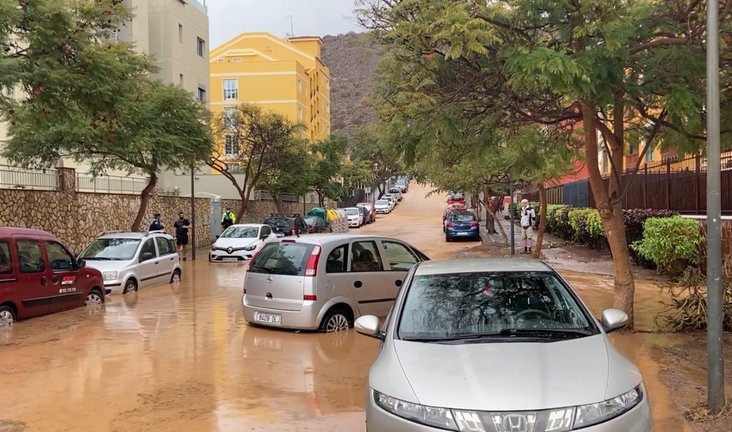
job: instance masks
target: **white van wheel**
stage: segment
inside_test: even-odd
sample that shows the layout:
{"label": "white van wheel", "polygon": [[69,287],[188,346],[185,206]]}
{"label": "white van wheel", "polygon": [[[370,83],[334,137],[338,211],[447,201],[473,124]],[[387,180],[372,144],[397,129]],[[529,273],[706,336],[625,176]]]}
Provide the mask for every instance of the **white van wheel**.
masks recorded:
{"label": "white van wheel", "polygon": [[170,283],[179,283],[181,280],[181,274],[180,270],[176,269],[171,277]]}
{"label": "white van wheel", "polygon": [[138,285],[135,279],[128,279],[125,285],[123,290],[123,294],[126,294],[132,292],[138,291]]}
{"label": "white van wheel", "polygon": [[15,315],[13,309],[9,306],[0,306],[0,326],[8,326],[12,325],[15,320]]}

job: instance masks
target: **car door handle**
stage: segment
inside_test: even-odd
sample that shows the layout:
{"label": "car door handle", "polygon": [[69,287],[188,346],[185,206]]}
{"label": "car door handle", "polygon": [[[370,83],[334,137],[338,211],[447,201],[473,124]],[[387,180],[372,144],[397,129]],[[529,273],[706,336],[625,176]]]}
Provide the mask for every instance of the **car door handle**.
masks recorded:
{"label": "car door handle", "polygon": [[362,281],[355,281],[354,283],[354,287],[357,288],[361,288],[363,285]]}
{"label": "car door handle", "polygon": [[40,279],[40,282],[42,286],[46,286],[47,284],[47,278],[44,276],[43,275]]}
{"label": "car door handle", "polygon": [[403,281],[401,280],[396,280],[395,283],[396,286],[399,287],[403,284]]}

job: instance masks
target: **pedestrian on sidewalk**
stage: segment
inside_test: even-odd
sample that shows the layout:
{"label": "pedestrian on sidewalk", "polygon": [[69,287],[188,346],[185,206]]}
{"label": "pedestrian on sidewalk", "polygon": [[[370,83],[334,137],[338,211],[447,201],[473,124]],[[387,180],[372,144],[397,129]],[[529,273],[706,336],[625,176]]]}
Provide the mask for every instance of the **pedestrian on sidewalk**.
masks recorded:
{"label": "pedestrian on sidewalk", "polygon": [[174,225],[176,237],[177,251],[178,255],[182,260],[186,260],[187,251],[186,250],[188,242],[188,233],[190,226],[189,220],[185,218],[183,212],[179,212],[178,216],[180,217],[175,221]]}
{"label": "pedestrian on sidewalk", "polygon": [[524,244],[524,249],[523,254],[531,254],[533,235],[533,230],[536,220],[536,215],[534,210],[527,199],[523,199],[521,202],[521,220],[520,220],[522,229]]}
{"label": "pedestrian on sidewalk", "polygon": [[231,210],[227,207],[224,213],[223,212],[221,223],[223,230],[225,230],[236,222],[236,217]]}
{"label": "pedestrian on sidewalk", "polygon": [[163,231],[164,227],[161,221],[161,214],[156,212],[153,217],[149,225],[149,231]]}

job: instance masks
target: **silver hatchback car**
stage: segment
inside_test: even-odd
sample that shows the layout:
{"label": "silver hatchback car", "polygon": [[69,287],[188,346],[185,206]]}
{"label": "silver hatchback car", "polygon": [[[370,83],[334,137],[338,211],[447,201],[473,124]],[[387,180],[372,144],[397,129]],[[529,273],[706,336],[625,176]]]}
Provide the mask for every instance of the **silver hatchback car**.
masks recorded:
{"label": "silver hatchback car", "polygon": [[579,430],[590,432],[652,432],[651,410],[642,377],[636,366],[616,351],[606,334],[625,325],[628,317],[623,311],[607,309],[599,321],[594,318],[565,281],[552,269],[541,261],[513,259],[470,259],[454,261],[432,261],[416,265],[407,278],[384,329],[376,316],[362,316],[355,322],[356,331],[383,340],[382,348],[370,371],[366,410],[367,430],[374,432],[480,431],[487,432],[559,432]]}
{"label": "silver hatchback car", "polygon": [[180,260],[176,250],[175,239],[171,236],[161,231],[146,232],[109,232],[98,237],[79,255],[79,259],[84,259],[88,266],[99,270],[103,274],[106,293],[125,293],[137,291],[140,287],[158,284],[164,282],[179,282],[181,278]]}
{"label": "silver hatchback car", "polygon": [[341,234],[316,234],[295,238],[287,238],[268,244],[252,259],[245,278],[242,302],[245,320],[253,324],[294,329],[333,331],[346,330],[353,324],[354,319],[362,315],[386,316],[407,273],[414,265],[429,258],[411,245],[396,239],[377,236]]}

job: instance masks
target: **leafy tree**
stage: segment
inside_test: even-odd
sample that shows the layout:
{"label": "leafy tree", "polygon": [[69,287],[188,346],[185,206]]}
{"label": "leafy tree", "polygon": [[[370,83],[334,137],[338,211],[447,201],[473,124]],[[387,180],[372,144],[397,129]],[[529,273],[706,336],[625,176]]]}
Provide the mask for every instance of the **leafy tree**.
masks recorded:
{"label": "leafy tree", "polygon": [[338,190],[334,187],[337,179],[341,171],[343,160],[348,143],[346,137],[332,136],[327,139],[316,143],[312,145],[312,170],[311,185],[318,195],[319,206],[324,208],[324,199],[327,197],[336,201],[339,196]]}
{"label": "leafy tree", "polygon": [[[140,206],[131,227],[134,232],[140,229],[150,196],[157,183],[159,173],[165,169],[184,169],[206,159],[211,153],[211,141],[208,124],[208,110],[185,90],[173,85],[142,79],[115,104],[115,119],[105,122],[103,134],[76,135],[74,139],[65,139],[61,134],[69,127],[58,117],[61,113],[51,116],[44,116],[43,112],[49,112],[54,106],[27,101],[21,102],[17,109],[10,132],[12,137],[3,154],[11,160],[23,166],[36,167],[51,167],[62,156],[89,163],[92,174],[101,174],[113,170],[121,170],[148,176],[148,183],[140,194]],[[87,120],[79,113],[75,113],[79,121]]]}
{"label": "leafy tree", "polygon": [[369,161],[354,159],[345,159],[341,164],[337,181],[333,182],[333,190],[335,193],[335,199],[339,201],[345,201],[352,197],[355,191],[373,180],[373,168]]}
{"label": "leafy tree", "polygon": [[371,168],[372,174],[372,178],[363,182],[377,185],[380,194],[385,194],[384,185],[387,180],[403,171],[403,167],[400,150],[397,146],[387,140],[387,135],[381,133],[384,124],[376,122],[364,126],[354,133],[349,143],[351,158],[354,160],[363,161],[365,165]]}
{"label": "leafy tree", "polygon": [[260,187],[268,191],[272,197],[278,213],[282,213],[282,194],[287,193],[291,193],[299,196],[303,196],[309,192],[312,174],[312,161],[308,152],[309,142],[299,139],[292,139],[288,148],[284,149],[274,165],[267,170],[263,172],[260,181]]}
{"label": "leafy tree", "polygon": [[[639,160],[647,150],[658,142],[697,152],[704,138],[704,3],[689,1],[634,2],[626,3],[589,0],[570,2],[538,2],[531,0],[485,2],[458,0],[436,0],[432,2],[360,0],[362,21],[392,53],[382,65],[378,92],[384,104],[379,113],[387,120],[405,125],[414,139],[407,141],[406,155],[428,151],[445,142],[433,139],[453,118],[478,121],[483,117],[493,118],[494,123],[508,128],[529,124],[582,128],[583,151],[588,162],[590,185],[607,234],[615,266],[615,305],[629,313],[632,329],[634,284],[623,224],[621,202],[632,176],[622,179],[624,149],[634,142],[644,143]],[[605,184],[596,162],[600,144],[611,154],[612,174]],[[729,118],[730,75],[723,74],[724,118]],[[720,19],[723,24],[723,41],[729,40],[731,8],[723,8]],[[722,71],[732,68],[729,44],[723,46]]]}
{"label": "leafy tree", "polygon": [[[213,123],[214,145],[214,156],[207,161],[207,165],[229,179],[241,198],[241,204],[237,214],[237,219],[241,219],[247,210],[253,190],[260,184],[267,173],[274,173],[282,164],[282,158],[292,150],[293,140],[303,129],[302,125],[291,121],[279,114],[265,111],[260,107],[252,104],[244,103],[232,110],[223,112],[215,117]],[[239,173],[243,174],[244,178],[236,178]]]}

